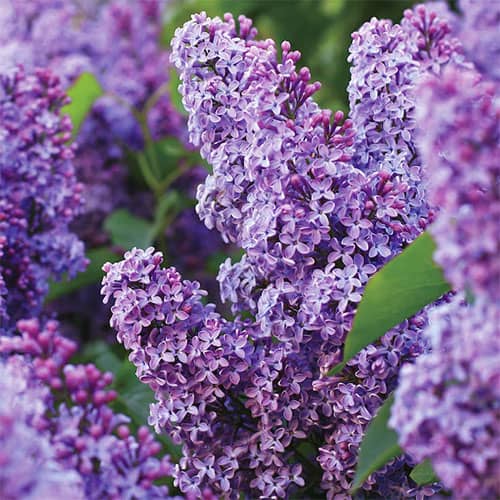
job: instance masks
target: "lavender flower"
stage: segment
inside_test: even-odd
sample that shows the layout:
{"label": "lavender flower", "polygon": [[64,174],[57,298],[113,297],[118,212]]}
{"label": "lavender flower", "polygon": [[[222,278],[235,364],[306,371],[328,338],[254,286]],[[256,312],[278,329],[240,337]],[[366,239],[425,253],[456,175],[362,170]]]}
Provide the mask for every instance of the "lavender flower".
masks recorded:
{"label": "lavender flower", "polygon": [[418,462],[429,457],[436,472],[446,487],[452,489],[457,498],[494,498],[500,494],[500,461],[498,455],[500,444],[500,414],[498,404],[500,397],[500,372],[498,364],[500,353],[500,314],[497,306],[479,298],[473,306],[466,306],[459,295],[452,303],[438,307],[432,315],[426,334],[432,343],[433,351],[417,359],[416,364],[403,366],[392,412],[391,425],[398,430],[400,443]]}
{"label": "lavender flower", "polygon": [[416,119],[420,125],[419,144],[429,174],[429,198],[433,204],[441,207],[440,215],[431,227],[431,231],[437,242],[436,261],[444,268],[447,279],[458,289],[471,288],[474,293],[487,295],[495,302],[500,298],[500,262],[498,258],[500,226],[500,200],[498,192],[498,181],[500,170],[498,163],[500,130],[499,125],[499,109],[497,100],[495,84],[483,81],[476,72],[450,68],[439,78],[428,79],[419,86],[420,105]]}
{"label": "lavender flower", "polygon": [[0,261],[0,274],[3,279],[3,308],[9,319],[0,328],[6,328],[16,320],[26,314],[37,314],[47,291],[49,278],[59,279],[64,272],[72,276],[86,267],[86,261],[83,255],[83,245],[67,227],[81,208],[81,185],[77,183],[72,161],[73,149],[65,144],[71,133],[71,124],[68,118],[60,116],[60,108],[68,102],[57,77],[44,69],[27,76],[21,68],[0,74],[0,243],[2,247]]}
{"label": "lavender flower", "polygon": [[27,499],[48,500],[56,498],[64,498],[84,499],[80,477],[73,471],[65,470],[57,461],[47,433],[40,429],[40,423],[46,410],[46,402],[47,390],[32,381],[29,369],[21,358],[14,357],[0,363],[0,424],[0,497],[6,500]]}

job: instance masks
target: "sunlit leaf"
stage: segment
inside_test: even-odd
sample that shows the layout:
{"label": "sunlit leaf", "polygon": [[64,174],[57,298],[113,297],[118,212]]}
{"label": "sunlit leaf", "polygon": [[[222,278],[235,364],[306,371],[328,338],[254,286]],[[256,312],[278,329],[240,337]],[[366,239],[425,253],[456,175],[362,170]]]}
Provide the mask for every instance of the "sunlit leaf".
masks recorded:
{"label": "sunlit leaf", "polygon": [[61,112],[69,116],[73,125],[73,138],[77,135],[83,122],[90,111],[94,103],[99,97],[103,95],[103,90],[96,78],[90,73],[82,73],[79,77],[67,91],[67,93],[71,99],[71,103],[62,108]]}

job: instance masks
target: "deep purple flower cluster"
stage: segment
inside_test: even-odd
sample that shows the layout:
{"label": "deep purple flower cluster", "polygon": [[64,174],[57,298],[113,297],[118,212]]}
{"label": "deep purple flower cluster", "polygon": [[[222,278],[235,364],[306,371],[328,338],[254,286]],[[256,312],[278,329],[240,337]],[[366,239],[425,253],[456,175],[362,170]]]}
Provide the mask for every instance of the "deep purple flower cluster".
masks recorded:
{"label": "deep purple flower cluster", "polygon": [[30,500],[46,500],[58,498],[73,498],[77,500],[84,499],[80,477],[73,471],[66,470],[57,461],[48,433],[44,431],[41,424],[47,409],[46,404],[47,390],[33,382],[29,368],[21,357],[13,357],[6,361],[0,361],[0,497],[5,500],[25,499]]}
{"label": "deep purple flower cluster", "polygon": [[[9,356],[9,361],[24,355],[26,375],[32,384],[37,384],[45,388],[42,400],[44,406],[36,416],[36,428],[33,447],[47,439],[47,445],[59,467],[78,474],[83,490],[83,497],[90,499],[153,498],[167,498],[168,490],[165,486],[157,486],[154,481],[171,475],[173,468],[167,455],[160,460],[156,457],[162,446],[155,441],[147,428],[141,427],[135,436],[131,434],[126,416],[114,412],[109,405],[117,397],[116,393],[108,388],[113,378],[111,372],[102,373],[93,364],[81,365],[70,364],[69,360],[76,350],[76,344],[58,333],[58,322],[51,320],[42,325],[38,319],[18,321],[16,335],[9,337],[0,337],[0,352]],[[0,432],[8,432],[8,424],[1,421]],[[7,379],[7,387],[13,381]]]}
{"label": "deep purple flower cluster", "polygon": [[500,460],[498,452],[500,448],[500,372],[498,362],[500,355],[500,311],[497,305],[481,298],[472,306],[465,305],[459,295],[452,303],[440,306],[431,315],[430,324],[426,333],[432,344],[432,352],[419,357],[415,364],[403,366],[390,424],[398,430],[401,445],[419,462],[429,457],[436,472],[446,487],[452,489],[456,498],[496,498],[500,493]]}
{"label": "deep purple flower cluster", "polygon": [[[198,192],[198,214],[209,228],[216,227],[226,241],[235,243],[246,251],[240,263],[225,262],[219,274],[222,298],[231,302],[237,320],[226,322],[209,306],[202,305],[198,284],[182,280],[173,268],[161,269],[162,256],[151,249],[130,251],[121,263],[105,265],[104,300],[114,299],[112,322],[137,368],[138,376],[155,390],[157,402],[152,408],[151,423],[184,442],[184,455],[175,476],[181,490],[199,495],[206,484],[217,493],[230,496],[240,492],[262,497],[283,497],[304,484],[304,477],[323,477],[301,492],[319,496],[318,482],[331,498],[348,493],[354,474],[358,447],[368,422],[396,384],[399,367],[427,348],[420,335],[426,316],[417,316],[385,335],[380,342],[364,350],[339,376],[325,379],[321,375],[340,359],[343,343],[368,277],[417,236],[430,218],[424,195],[411,189],[421,181],[421,168],[414,169],[411,160],[367,167],[357,164],[358,131],[342,114],[321,110],[311,97],[320,85],[311,82],[308,68],[295,68],[300,56],[284,41],[280,58],[272,40],[258,41],[250,20],[240,16],[238,30],[234,19],[226,14],[224,21],[199,14],[175,33],[172,58],[181,75],[183,102],[189,112],[190,139],[214,169]],[[445,48],[457,46],[443,20],[438,34],[423,21],[436,17],[419,7],[414,15],[423,31],[409,23],[405,30],[419,32],[411,37],[427,36],[428,53],[411,57],[425,68],[443,65]],[[380,474],[371,476],[363,487],[376,497],[416,495],[403,458],[394,461]],[[386,55],[381,46],[371,56],[358,38],[355,42],[359,68],[368,67],[361,59]],[[377,119],[357,113],[367,130],[378,128]],[[307,448],[306,437],[320,451],[318,456]],[[400,130],[401,140],[413,145],[415,141]],[[405,92],[413,100],[414,80]],[[241,320],[238,313],[246,313],[251,319]],[[407,210],[409,196],[415,202]]]}
{"label": "deep purple flower cluster", "polygon": [[500,110],[495,83],[484,80],[477,72],[450,68],[439,78],[430,78],[419,86],[420,104],[417,119],[420,126],[419,145],[429,175],[429,198],[433,204],[442,208],[431,230],[438,247],[435,258],[445,271],[447,279],[458,289],[470,288],[474,293],[488,295],[492,300],[500,301],[500,261],[498,257],[500,249],[500,198],[498,187],[500,172]]}
{"label": "deep purple flower cluster", "polygon": [[64,272],[72,276],[86,267],[86,261],[83,254],[83,244],[67,228],[81,208],[81,185],[77,183],[73,163],[73,149],[66,144],[71,132],[71,124],[68,118],[60,116],[60,110],[67,100],[57,77],[47,70],[39,70],[29,76],[20,68],[0,74],[0,297],[0,315],[3,319],[0,330],[14,324],[15,320],[27,315],[35,315],[39,312],[51,278],[58,279]]}

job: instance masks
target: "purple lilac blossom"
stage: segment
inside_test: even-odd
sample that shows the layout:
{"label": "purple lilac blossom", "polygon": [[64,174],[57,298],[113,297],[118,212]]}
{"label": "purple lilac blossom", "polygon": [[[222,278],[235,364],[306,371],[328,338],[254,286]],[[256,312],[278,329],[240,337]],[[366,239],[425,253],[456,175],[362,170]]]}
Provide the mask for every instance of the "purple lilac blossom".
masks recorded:
{"label": "purple lilac blossom", "polygon": [[0,337],[0,353],[8,355],[10,360],[23,354],[30,379],[46,388],[44,402],[46,407],[37,417],[37,428],[48,435],[54,458],[60,466],[69,471],[75,471],[80,476],[85,499],[103,499],[140,498],[150,499],[169,498],[167,486],[157,486],[154,481],[172,476],[173,467],[167,454],[161,460],[156,457],[162,446],[155,441],[147,427],[140,427],[135,437],[130,431],[128,417],[114,412],[108,405],[117,398],[116,392],[108,388],[113,379],[112,373],[99,371],[93,364],[79,365],[70,364],[69,360],[76,350],[76,343],[59,334],[59,324],[51,319],[42,325],[38,319],[18,320],[16,336]]}
{"label": "purple lilac blossom", "polygon": [[[138,191],[129,185],[125,151],[141,149],[145,143],[141,128],[131,109],[143,112],[149,100],[155,96],[146,118],[154,140],[169,134],[182,138],[185,134],[184,120],[171,103],[165,87],[168,82],[168,51],[160,46],[161,23],[164,0],[114,0],[104,3],[92,0],[84,5],[80,2],[61,0],[30,0],[26,1],[5,0],[0,8],[0,58],[4,67],[20,64],[27,68],[42,66],[52,69],[61,79],[66,88],[83,72],[87,70],[96,76],[107,95],[98,100],[77,136],[78,154],[75,163],[78,179],[83,183],[85,198],[84,214],[74,226],[92,247],[101,244],[106,237],[101,226],[104,219],[114,208],[128,206],[133,209],[138,205],[129,201],[131,193]],[[93,235],[87,229],[90,224],[94,225]]]}
{"label": "purple lilac blossom", "polygon": [[[352,162],[355,131],[342,114],[319,109],[311,97],[320,85],[311,83],[308,68],[295,69],[300,56],[284,41],[281,59],[272,40],[258,41],[250,19],[239,17],[239,31],[232,16],[211,19],[197,14],[174,36],[172,60],[181,73],[183,102],[189,113],[190,139],[214,169],[198,192],[198,213],[208,228],[216,228],[227,242],[237,243],[246,253],[239,264],[224,263],[219,277],[223,297],[233,302],[233,313],[249,312],[252,319],[230,323],[215,314],[213,306],[202,306],[198,284],[182,280],[174,268],[161,269],[162,256],[151,249],[130,251],[121,263],[105,266],[103,294],[114,301],[111,323],[136,364],[138,376],[155,390],[158,403],[152,407],[151,420],[158,430],[184,441],[184,454],[175,477],[182,492],[197,494],[208,484],[218,493],[228,495],[243,488],[251,495],[284,497],[303,485],[309,474],[321,475],[328,498],[348,494],[354,474],[357,451],[364,429],[389,392],[395,387],[400,366],[427,349],[419,333],[427,318],[419,315],[390,332],[379,343],[364,350],[337,378],[321,378],[340,358],[344,341],[368,277],[415,238],[427,223],[428,213],[404,216],[410,175],[382,169],[363,170]],[[434,488],[416,491],[406,472],[409,462],[404,458],[393,461],[381,474],[372,476],[363,487],[372,496],[409,496],[433,494]],[[439,36],[431,37],[427,66],[437,65],[442,53],[431,45],[444,43]],[[307,435],[320,449],[320,456],[296,451]],[[207,333],[206,317],[212,315],[216,325]],[[232,380],[223,370],[232,359]],[[417,212],[426,202],[422,196],[414,206]],[[314,485],[303,494],[322,494]],[[428,16],[421,7],[415,16]]]}
{"label": "purple lilac blossom", "polygon": [[352,35],[353,41],[350,48],[351,78],[348,88],[351,118],[356,132],[354,163],[365,172],[382,171],[406,185],[405,204],[399,211],[399,215],[409,230],[413,230],[413,237],[433,219],[435,209],[428,204],[424,179],[424,169],[415,139],[416,119],[416,89],[419,79],[428,72],[439,74],[444,66],[452,61],[457,64],[463,63],[462,46],[453,33],[451,15],[442,4],[437,3],[417,6],[414,10],[407,10],[400,24],[394,24],[390,21],[373,18]]}
{"label": "purple lilac blossom", "polygon": [[462,22],[460,35],[468,58],[473,61],[479,71],[495,81],[500,80],[500,66],[498,63],[500,59],[500,41],[498,34],[500,27],[500,4],[498,1],[486,2],[483,0],[460,0],[459,5],[462,12]]}
{"label": "purple lilac blossom", "polygon": [[428,171],[430,201],[442,209],[430,230],[437,243],[435,261],[443,267],[447,279],[459,290],[470,289],[474,294],[487,295],[493,301],[500,301],[500,261],[498,257],[500,244],[500,196],[498,188],[500,169],[498,159],[500,155],[500,113],[496,84],[485,80],[475,71],[449,67],[440,78],[427,78],[418,88],[420,103],[417,114],[419,126],[419,146]]}
{"label": "purple lilac blossom", "polygon": [[183,280],[174,268],[161,269],[162,255],[150,248],[145,251],[134,249],[126,254],[124,262],[105,265],[106,276],[103,281],[104,301],[113,300],[111,325],[118,331],[118,340],[131,351],[130,360],[136,365],[138,378],[155,390],[156,402],[151,408],[150,422],[158,432],[167,432],[174,441],[183,444],[183,455],[176,469],[175,480],[183,493],[198,497],[208,484],[217,493],[228,497],[240,492],[267,497],[280,496],[293,484],[304,486],[300,464],[289,465],[286,460],[293,454],[284,448],[305,436],[291,416],[299,403],[294,395],[300,391],[297,380],[289,390],[283,385],[284,396],[288,403],[285,424],[277,425],[281,411],[273,412],[280,404],[272,382],[284,368],[280,349],[273,349],[270,339],[260,340],[252,332],[254,325],[238,320],[229,323],[216,313],[213,304],[203,305],[201,299],[206,294],[196,282]]}
{"label": "purple lilac blossom", "polygon": [[[320,472],[313,456],[304,457],[296,454],[296,449],[308,435],[327,442],[319,449],[318,463],[324,468],[322,487],[329,491],[329,496],[348,490],[353,477],[357,449],[363,430],[385,395],[394,389],[400,364],[417,356],[423,347],[418,340],[424,317],[413,318],[409,323],[386,335],[378,347],[370,346],[345,370],[345,376],[311,383],[314,364],[313,340],[304,346],[304,352],[286,356],[278,343],[262,336],[258,323],[225,320],[216,313],[213,305],[203,305],[201,300],[205,293],[196,282],[183,281],[174,268],[162,269],[162,255],[151,248],[145,251],[134,249],[126,254],[123,262],[105,265],[106,276],[103,281],[104,302],[113,301],[111,325],[116,329],[119,341],[131,351],[130,360],[136,365],[138,378],[154,390],[157,401],[151,408],[150,422],[158,432],[166,432],[175,441],[183,444],[183,455],[174,475],[176,483],[184,493],[199,496],[206,484],[220,494],[230,496],[237,492],[268,497],[274,495],[282,497],[304,484],[303,470],[316,475]],[[375,496],[398,494],[412,496],[413,484],[407,478],[405,459],[398,459],[389,465],[384,472],[370,478],[364,487]],[[309,494],[321,494],[317,483]]]}
{"label": "purple lilac blossom", "polygon": [[430,459],[434,469],[445,486],[453,491],[455,498],[497,498],[500,494],[500,460],[498,452],[500,448],[500,369],[498,361],[500,357],[500,312],[498,305],[479,297],[473,305],[465,305],[461,296],[457,296],[452,303],[443,305],[433,311],[425,334],[432,344],[432,352],[418,358],[415,364],[403,366],[401,373],[390,423],[398,432],[401,446],[417,460]]}
{"label": "purple lilac blossom", "polygon": [[0,360],[0,497],[4,500],[51,500],[57,498],[71,498],[77,500],[84,498],[80,476],[73,471],[64,469],[57,460],[48,433],[40,427],[46,411],[47,390],[33,381],[29,368],[21,357],[12,357],[7,360]]}
{"label": "purple lilac blossom", "polygon": [[68,226],[81,209],[81,185],[77,182],[73,165],[73,148],[66,144],[71,132],[71,124],[69,118],[60,116],[60,110],[67,100],[57,77],[47,70],[39,70],[29,75],[19,68],[0,74],[0,246],[0,275],[3,281],[2,306],[4,320],[0,325],[0,331],[13,325],[15,320],[27,314],[38,314],[48,287],[48,279],[59,279],[65,272],[72,276],[86,267],[82,242],[69,230]]}
{"label": "purple lilac blossom", "polygon": [[[280,469],[294,454],[293,440],[315,432],[328,443],[334,443],[342,430],[347,440],[345,447],[329,448],[336,471],[325,470],[324,485],[330,497],[347,492],[354,472],[356,450],[365,426],[395,383],[399,363],[420,353],[425,347],[417,333],[425,320],[416,319],[414,334],[408,323],[399,327],[408,337],[404,350],[396,354],[391,346],[388,364],[383,343],[391,341],[392,331],[375,350],[380,359],[366,366],[366,373],[354,366],[355,384],[350,373],[332,381],[315,382],[341,355],[342,344],[368,277],[413,239],[423,226],[418,219],[400,218],[408,185],[404,179],[384,171],[364,172],[351,164],[353,137],[350,120],[344,121],[341,113],[331,114],[318,108],[311,97],[319,85],[309,83],[309,70],[294,70],[300,55],[284,41],[281,63],[272,40],[254,41],[256,32],[248,19],[241,17],[239,35],[232,17],[211,20],[201,13],[177,32],[173,42],[173,61],[181,72],[183,101],[189,112],[190,138],[213,167],[213,174],[199,190],[198,212],[208,227],[216,227],[227,241],[235,242],[247,252],[234,274],[229,263],[223,266],[223,275],[237,278],[235,283],[220,283],[225,295],[234,299],[234,312],[240,312],[239,295],[256,318],[247,334],[256,343],[261,361],[249,363],[254,369],[244,404],[254,418],[253,431],[265,443],[250,451],[255,475],[249,486],[264,495],[283,495],[311,464],[295,459],[295,469],[286,473]],[[106,296],[114,295],[113,323],[126,347],[136,349],[132,339],[150,325],[154,317],[163,322],[164,297],[156,298],[156,290],[164,278],[148,276],[161,261],[150,252],[127,254],[124,263],[109,267],[104,289]],[[205,481],[221,492],[233,489],[241,475],[233,472],[228,476],[213,468],[223,447],[219,441],[204,458]],[[190,446],[186,446],[182,474],[199,477]],[[160,406],[155,409],[155,421],[162,421],[170,434],[173,417]],[[142,346],[138,359],[142,362],[157,355]],[[136,280],[151,284],[150,290],[133,292]],[[167,376],[160,374],[166,367],[151,375],[157,385]],[[178,479],[181,489],[200,486]],[[338,410],[332,408],[331,396],[343,402]],[[369,481],[364,487],[376,494],[378,485]],[[350,401],[357,401],[353,411],[341,409]],[[152,333],[155,342],[172,332],[160,330],[160,338]],[[331,422],[337,410],[339,427]],[[156,393],[160,402],[166,397]],[[362,363],[363,355],[353,363]],[[241,461],[245,451],[238,452]],[[265,456],[272,451],[273,459]]]}

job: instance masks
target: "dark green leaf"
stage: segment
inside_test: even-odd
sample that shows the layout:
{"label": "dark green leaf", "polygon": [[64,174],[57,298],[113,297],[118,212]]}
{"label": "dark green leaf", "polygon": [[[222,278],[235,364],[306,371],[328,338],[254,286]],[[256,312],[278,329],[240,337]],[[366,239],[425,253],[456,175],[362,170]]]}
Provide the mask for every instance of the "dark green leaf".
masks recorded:
{"label": "dark green leaf", "polygon": [[69,115],[73,125],[73,138],[77,135],[84,120],[90,111],[94,103],[99,97],[103,95],[103,90],[95,77],[90,73],[82,73],[79,77],[67,91],[67,93],[71,99],[71,103],[61,109],[61,113]]}
{"label": "dark green leaf", "polygon": [[86,344],[85,346],[79,360],[81,362],[91,362],[97,366],[101,371],[109,371],[116,375],[122,366],[122,361],[115,352],[111,349],[110,345],[102,341],[96,341]]}
{"label": "dark green leaf", "polygon": [[346,339],[343,357],[343,362],[332,369],[328,375],[336,374],[344,367],[346,362],[353,358],[359,351],[382,336],[390,329],[412,316],[428,304],[433,302],[450,290],[449,284],[445,281],[441,268],[434,263],[433,258],[435,247],[434,241],[427,232],[420,236],[399,255],[389,262],[369,280],[354,319],[353,326]]}
{"label": "dark green leaf", "polygon": [[379,469],[392,459],[403,453],[398,444],[397,435],[395,431],[388,427],[388,422],[393,402],[392,394],[380,408],[376,415],[370,423],[363,438],[358,455],[358,461],[355,478],[352,487],[352,491],[357,490],[371,474]]}
{"label": "dark green leaf", "polygon": [[177,138],[169,137],[158,141],[157,141],[148,145],[146,150],[149,161],[152,165],[156,165],[156,175],[159,183],[166,178],[175,173],[178,169],[180,159],[187,156],[188,154],[183,145]]}
{"label": "dark green leaf", "polygon": [[85,271],[78,274],[71,280],[64,279],[59,282],[51,282],[46,300],[48,302],[75,291],[87,285],[98,283],[102,280],[104,273],[102,269],[103,264],[108,261],[113,262],[119,261],[120,257],[106,248],[102,247],[89,250],[86,255],[90,262]]}
{"label": "dark green leaf", "polygon": [[411,479],[419,485],[425,485],[433,483],[440,481],[433,469],[431,462],[427,459],[420,463],[414,467],[410,474]]}
{"label": "dark green leaf", "polygon": [[106,219],[104,223],[104,228],[110,235],[113,244],[117,245],[125,249],[129,249],[133,247],[144,248],[150,246],[154,238],[154,229],[152,223],[142,218],[135,216],[125,209],[119,209],[110,214]]}

